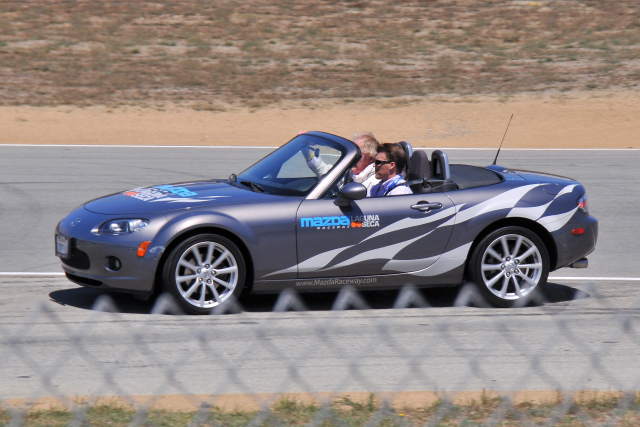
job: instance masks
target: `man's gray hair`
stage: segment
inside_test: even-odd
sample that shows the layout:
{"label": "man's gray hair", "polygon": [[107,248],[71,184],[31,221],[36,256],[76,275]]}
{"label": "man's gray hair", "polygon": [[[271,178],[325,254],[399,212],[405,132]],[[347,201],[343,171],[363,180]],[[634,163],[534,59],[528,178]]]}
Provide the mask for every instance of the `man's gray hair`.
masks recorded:
{"label": "man's gray hair", "polygon": [[375,158],[381,145],[371,132],[355,132],[353,141],[359,140],[361,141],[360,145],[360,149],[363,154],[368,154],[371,158]]}

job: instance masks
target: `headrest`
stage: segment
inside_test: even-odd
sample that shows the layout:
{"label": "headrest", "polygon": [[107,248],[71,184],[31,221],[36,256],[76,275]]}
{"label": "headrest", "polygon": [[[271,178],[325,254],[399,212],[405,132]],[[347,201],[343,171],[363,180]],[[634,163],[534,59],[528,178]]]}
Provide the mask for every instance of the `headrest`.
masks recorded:
{"label": "headrest", "polygon": [[413,153],[412,147],[408,142],[404,141],[399,141],[401,142],[396,143],[404,150],[406,159],[406,164],[404,169],[402,170],[407,173],[410,165],[409,165],[411,157]]}
{"label": "headrest", "polygon": [[440,150],[436,150],[432,152],[431,177],[438,179],[447,180],[451,179],[448,155],[444,152]]}
{"label": "headrest", "polygon": [[431,177],[430,173],[431,167],[428,156],[424,150],[418,150],[412,153],[409,163],[409,171],[407,175],[406,181],[420,180],[421,182],[410,186],[410,187],[414,194],[425,192],[425,188],[422,182],[425,179],[430,179]]}

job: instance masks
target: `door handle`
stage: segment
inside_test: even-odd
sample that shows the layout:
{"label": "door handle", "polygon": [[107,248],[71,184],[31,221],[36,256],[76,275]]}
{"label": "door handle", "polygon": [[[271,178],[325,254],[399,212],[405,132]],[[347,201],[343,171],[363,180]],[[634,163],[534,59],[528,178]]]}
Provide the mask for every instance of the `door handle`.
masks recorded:
{"label": "door handle", "polygon": [[442,208],[442,204],[438,202],[431,203],[427,202],[419,202],[419,203],[412,205],[411,204],[411,209],[418,210],[422,212],[428,212],[432,209],[440,209]]}

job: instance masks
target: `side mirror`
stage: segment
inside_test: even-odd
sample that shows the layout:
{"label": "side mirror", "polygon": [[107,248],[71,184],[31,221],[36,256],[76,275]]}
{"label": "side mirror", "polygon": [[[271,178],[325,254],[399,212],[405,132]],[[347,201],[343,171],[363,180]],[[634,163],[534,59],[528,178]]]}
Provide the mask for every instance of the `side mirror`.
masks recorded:
{"label": "side mirror", "polygon": [[336,206],[349,206],[350,200],[359,200],[365,198],[367,194],[367,190],[365,186],[360,183],[352,182],[347,184],[338,191],[338,197],[336,201]]}

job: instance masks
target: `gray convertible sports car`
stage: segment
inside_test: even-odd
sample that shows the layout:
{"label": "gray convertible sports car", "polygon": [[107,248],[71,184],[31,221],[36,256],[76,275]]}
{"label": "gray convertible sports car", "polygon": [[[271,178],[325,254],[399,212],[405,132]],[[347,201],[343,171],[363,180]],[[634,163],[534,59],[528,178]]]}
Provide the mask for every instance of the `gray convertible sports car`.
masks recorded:
{"label": "gray convertible sports car", "polygon": [[[449,164],[447,154],[436,150],[430,156],[423,150],[412,150],[408,143],[400,143],[408,155],[407,184],[414,194],[367,198],[364,186],[351,181],[350,169],[361,157],[358,146],[346,139],[319,131],[299,135],[240,174],[225,179],[136,188],[94,200],[78,208],[59,223],[55,231],[56,253],[69,280],[84,286],[132,293],[144,297],[161,290],[171,293],[187,312],[201,314],[229,302],[242,292],[269,293],[289,288],[306,291],[334,291],[347,284],[363,290],[398,288],[409,283],[419,287],[436,286],[457,286],[466,281],[474,282],[492,304],[503,307],[525,304],[544,286],[549,272],[562,267],[587,267],[586,255],[594,250],[597,238],[597,220],[588,214],[585,189],[580,183],[568,178],[495,166],[481,167]],[[312,150],[323,165],[313,168],[304,154]]]}

